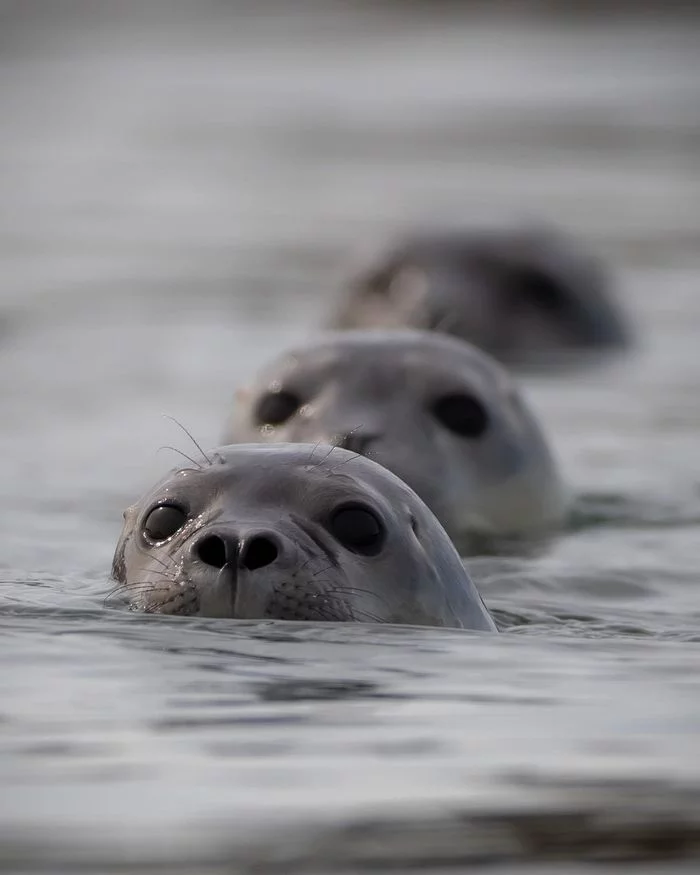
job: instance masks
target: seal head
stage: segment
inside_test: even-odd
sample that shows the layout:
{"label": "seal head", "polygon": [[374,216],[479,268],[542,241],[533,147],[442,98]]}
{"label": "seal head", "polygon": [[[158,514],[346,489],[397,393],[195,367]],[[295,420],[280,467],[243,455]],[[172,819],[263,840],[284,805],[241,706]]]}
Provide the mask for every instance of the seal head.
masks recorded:
{"label": "seal head", "polygon": [[393,471],[427,503],[463,554],[520,551],[546,540],[562,526],[569,499],[547,440],[510,374],[492,358],[471,345],[445,335],[409,330],[328,332],[311,343],[282,354],[260,373],[249,391],[240,394],[224,434],[224,443],[259,441],[320,442],[342,446],[366,456]]}
{"label": "seal head", "polygon": [[542,368],[555,363],[577,364],[593,355],[622,349],[630,343],[630,331],[611,291],[609,280],[601,264],[564,234],[546,228],[529,227],[512,230],[418,233],[398,242],[348,283],[330,323],[331,328],[410,327],[451,334],[475,344],[511,367]]}
{"label": "seal head", "polygon": [[286,444],[225,447],[207,454],[192,467],[173,471],[125,513],[124,526],[114,556],[112,573],[132,607],[149,612],[254,619],[376,622],[448,627],[494,631],[494,624],[446,533],[424,503],[392,473],[365,458],[342,448]]}

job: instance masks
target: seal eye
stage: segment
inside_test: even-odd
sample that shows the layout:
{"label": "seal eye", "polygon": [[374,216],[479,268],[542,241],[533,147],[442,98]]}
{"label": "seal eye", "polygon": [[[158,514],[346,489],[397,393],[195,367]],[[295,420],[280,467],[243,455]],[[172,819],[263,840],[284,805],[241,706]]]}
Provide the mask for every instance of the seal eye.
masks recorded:
{"label": "seal eye", "polygon": [[439,422],[451,431],[461,436],[471,438],[478,438],[485,432],[489,424],[487,412],[481,402],[472,396],[458,393],[452,393],[439,398],[432,407],[432,412]]}
{"label": "seal eye", "polygon": [[302,403],[298,396],[288,391],[282,390],[278,392],[269,392],[260,399],[256,408],[255,417],[260,425],[281,425],[287,420],[298,410]]}
{"label": "seal eye", "polygon": [[153,509],[147,517],[144,523],[144,531],[148,538],[154,541],[163,541],[175,534],[184,524],[187,519],[187,514],[181,507],[171,504],[163,504]]}
{"label": "seal eye", "polygon": [[519,274],[514,278],[511,296],[517,305],[524,303],[538,310],[553,314],[561,312],[566,308],[566,299],[563,291],[559,284],[546,274],[535,270],[528,270]]}
{"label": "seal eye", "polygon": [[361,506],[345,506],[335,511],[330,520],[330,531],[342,546],[356,553],[367,555],[378,555],[384,539],[385,531],[383,525],[373,511]]}

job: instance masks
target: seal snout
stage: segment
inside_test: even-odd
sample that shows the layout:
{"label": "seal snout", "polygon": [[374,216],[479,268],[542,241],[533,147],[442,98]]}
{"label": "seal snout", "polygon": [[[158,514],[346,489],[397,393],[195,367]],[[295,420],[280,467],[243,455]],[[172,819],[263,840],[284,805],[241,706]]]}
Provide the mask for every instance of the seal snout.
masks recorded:
{"label": "seal snout", "polygon": [[194,552],[201,562],[216,569],[221,569],[227,566],[252,571],[266,567],[276,560],[280,552],[276,536],[269,532],[247,533],[244,537],[232,532],[206,533],[194,546]]}

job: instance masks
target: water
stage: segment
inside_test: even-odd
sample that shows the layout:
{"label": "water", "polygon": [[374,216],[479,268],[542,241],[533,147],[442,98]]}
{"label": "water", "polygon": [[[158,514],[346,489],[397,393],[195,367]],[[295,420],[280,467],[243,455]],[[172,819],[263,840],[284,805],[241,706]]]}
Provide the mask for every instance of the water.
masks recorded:
{"label": "water", "polygon": [[[635,860],[640,872],[693,871],[700,848],[700,591],[698,587],[700,329],[700,87],[697,24],[679,17],[492,16],[451,6],[331,4],[270,11],[212,3],[4,4],[0,9],[0,107],[4,118],[0,156],[0,353],[2,510],[0,576],[0,864],[4,871],[323,872],[438,870],[490,864],[489,871],[581,873],[596,861]],[[574,527],[546,556],[526,561],[474,560],[469,566],[505,632],[495,637],[429,630],[209,621],[138,616],[103,607],[106,577],[124,508],[176,460],[165,443],[187,450],[187,440],[162,413],[177,417],[206,445],[216,445],[235,387],[283,345],[311,333],[328,311],[333,284],[361,251],[414,220],[495,220],[509,216],[545,216],[580,235],[611,262],[641,342],[626,360],[572,377],[528,379],[524,388],[545,423],[578,498]]]}

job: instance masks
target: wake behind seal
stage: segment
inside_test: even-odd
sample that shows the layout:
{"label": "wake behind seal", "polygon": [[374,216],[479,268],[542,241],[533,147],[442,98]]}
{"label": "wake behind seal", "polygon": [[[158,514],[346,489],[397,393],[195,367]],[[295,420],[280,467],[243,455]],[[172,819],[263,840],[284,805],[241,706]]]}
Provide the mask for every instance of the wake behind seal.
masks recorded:
{"label": "wake behind seal", "polygon": [[449,336],[415,330],[326,332],[307,344],[283,352],[262,370],[249,389],[240,394],[224,433],[223,442],[280,441],[335,444],[360,453],[385,466],[410,486],[430,507],[464,556],[482,552],[518,552],[538,546],[561,528],[568,509],[568,494],[549,443],[512,377],[497,361],[473,346]]}
{"label": "wake behind seal", "polygon": [[589,363],[628,346],[632,337],[626,319],[615,298],[607,272],[601,263],[568,235],[548,227],[536,225],[489,230],[453,230],[413,233],[389,246],[370,264],[365,265],[346,284],[328,326],[333,329],[410,327],[450,334],[479,346],[510,367],[545,370],[552,365]]}
{"label": "wake behind seal", "polygon": [[342,448],[313,445],[250,445],[222,447],[209,453],[190,467],[173,471],[128,510],[114,557],[112,574],[133,607],[147,612],[229,618],[408,624],[493,631],[496,627],[451,542],[432,513],[410,488],[383,467]]}

